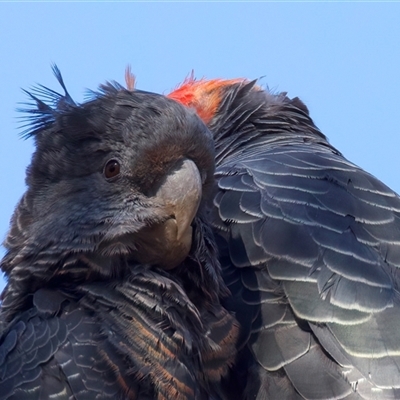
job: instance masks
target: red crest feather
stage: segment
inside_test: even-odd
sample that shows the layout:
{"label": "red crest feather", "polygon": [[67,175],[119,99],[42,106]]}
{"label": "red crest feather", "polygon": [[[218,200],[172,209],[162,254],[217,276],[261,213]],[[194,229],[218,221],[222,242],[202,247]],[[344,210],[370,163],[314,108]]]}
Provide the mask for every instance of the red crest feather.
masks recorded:
{"label": "red crest feather", "polygon": [[237,79],[225,80],[220,79],[206,80],[205,79],[197,80],[194,78],[192,73],[181,85],[167,96],[168,97],[188,107],[194,108],[199,116],[205,123],[209,123],[215,114],[222,99],[222,89],[230,85],[247,81],[241,78]]}

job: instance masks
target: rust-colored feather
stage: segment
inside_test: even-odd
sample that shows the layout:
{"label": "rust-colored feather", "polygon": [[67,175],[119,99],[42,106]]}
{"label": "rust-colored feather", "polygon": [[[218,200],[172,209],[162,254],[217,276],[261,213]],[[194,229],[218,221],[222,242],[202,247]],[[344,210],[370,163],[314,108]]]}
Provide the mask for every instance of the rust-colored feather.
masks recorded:
{"label": "rust-colored feather", "polygon": [[136,80],[136,78],[134,74],[132,74],[130,65],[128,65],[125,70],[125,78],[126,86],[129,91],[131,91],[135,90]]}

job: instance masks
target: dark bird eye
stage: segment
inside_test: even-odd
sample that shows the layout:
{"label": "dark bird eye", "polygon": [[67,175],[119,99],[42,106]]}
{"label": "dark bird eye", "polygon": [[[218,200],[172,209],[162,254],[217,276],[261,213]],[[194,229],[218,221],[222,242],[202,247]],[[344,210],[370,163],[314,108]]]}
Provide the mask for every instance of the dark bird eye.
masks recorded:
{"label": "dark bird eye", "polygon": [[107,162],[104,169],[104,174],[106,178],[112,178],[116,176],[120,173],[120,165],[118,161],[114,159],[112,159]]}

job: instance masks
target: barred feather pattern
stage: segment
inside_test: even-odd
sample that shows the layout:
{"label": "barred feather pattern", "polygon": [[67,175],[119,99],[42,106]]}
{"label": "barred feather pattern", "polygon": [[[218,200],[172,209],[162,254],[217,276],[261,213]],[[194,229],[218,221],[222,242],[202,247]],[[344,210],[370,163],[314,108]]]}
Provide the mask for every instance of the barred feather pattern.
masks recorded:
{"label": "barred feather pattern", "polygon": [[255,86],[253,81],[217,87],[222,102],[208,125],[213,133],[216,144],[216,177],[219,190],[214,198],[213,223],[217,233],[224,278],[232,294],[223,304],[235,314],[241,325],[240,352],[234,373],[237,381],[243,382],[241,399],[400,399],[400,312],[399,289],[400,245],[400,197],[374,177],[347,160],[326,139],[313,122],[305,105],[298,99],[290,99],[284,94],[274,95]]}
{"label": "barred feather pattern", "polygon": [[[233,343],[235,338],[235,328],[232,332],[232,319],[223,308],[217,307],[209,316],[201,315],[176,282],[149,269],[137,268],[131,280],[115,284],[105,284],[95,283],[81,286],[73,298],[69,293],[41,289],[34,294],[33,301],[34,307],[19,316],[10,330],[6,330],[2,346],[2,363],[7,357],[7,369],[3,369],[0,390],[1,399],[96,399],[155,399],[159,400],[176,399],[207,399],[212,386],[209,382],[219,382],[226,366],[231,360],[234,353]],[[203,317],[208,317],[208,325],[202,325]],[[221,331],[225,344],[220,340]]]}

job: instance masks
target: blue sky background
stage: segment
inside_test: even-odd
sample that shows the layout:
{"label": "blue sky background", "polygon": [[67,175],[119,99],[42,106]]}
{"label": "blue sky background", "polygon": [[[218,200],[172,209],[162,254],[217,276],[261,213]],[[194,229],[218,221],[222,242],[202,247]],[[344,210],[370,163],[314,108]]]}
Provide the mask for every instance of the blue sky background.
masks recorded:
{"label": "blue sky background", "polygon": [[[55,61],[61,70],[70,93],[76,101],[82,101],[87,88],[94,89],[106,80],[116,80],[123,83],[125,66],[129,63],[137,77],[137,88],[166,94],[185,78],[193,68],[197,77],[226,78],[246,77],[251,79],[260,78],[260,83],[277,92],[286,90],[291,97],[299,96],[307,105],[315,122],[345,156],[382,180],[399,193],[400,149],[399,99],[400,93],[400,3],[180,3],[0,3],[0,58],[1,62],[0,117],[0,158],[2,166],[0,176],[0,238],[4,240],[14,207],[25,190],[24,177],[33,149],[33,141],[19,138],[17,106],[27,98],[21,90],[38,83],[60,90],[49,66]],[[0,279],[0,290],[4,285],[4,279]],[[0,256],[5,253],[1,247]]]}

